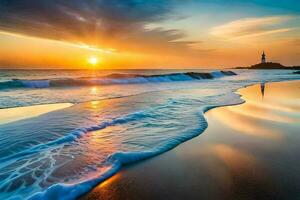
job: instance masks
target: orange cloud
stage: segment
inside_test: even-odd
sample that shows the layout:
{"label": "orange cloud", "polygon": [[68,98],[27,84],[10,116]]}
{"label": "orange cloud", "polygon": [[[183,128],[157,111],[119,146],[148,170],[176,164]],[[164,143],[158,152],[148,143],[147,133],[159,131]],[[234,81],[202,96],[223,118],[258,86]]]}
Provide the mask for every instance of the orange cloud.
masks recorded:
{"label": "orange cloud", "polygon": [[294,18],[293,16],[270,16],[272,17],[252,18],[246,18],[237,20],[218,26],[212,28],[210,33],[215,36],[220,37],[227,39],[235,39],[247,37],[251,37],[272,34],[286,32],[293,30],[292,28],[277,28],[273,26],[281,24],[283,23]]}

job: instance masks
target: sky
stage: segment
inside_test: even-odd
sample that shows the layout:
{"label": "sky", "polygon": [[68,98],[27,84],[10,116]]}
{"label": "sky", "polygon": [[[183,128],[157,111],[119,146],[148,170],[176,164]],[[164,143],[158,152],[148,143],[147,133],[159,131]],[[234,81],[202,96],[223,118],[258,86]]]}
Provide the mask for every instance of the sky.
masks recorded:
{"label": "sky", "polygon": [[284,65],[300,65],[300,0],[294,0],[187,0],[46,0],[0,0],[0,68],[88,68],[111,69],[129,69],[208,68],[224,68],[242,66],[248,66],[259,62],[262,51],[266,51],[267,61],[278,62]]}

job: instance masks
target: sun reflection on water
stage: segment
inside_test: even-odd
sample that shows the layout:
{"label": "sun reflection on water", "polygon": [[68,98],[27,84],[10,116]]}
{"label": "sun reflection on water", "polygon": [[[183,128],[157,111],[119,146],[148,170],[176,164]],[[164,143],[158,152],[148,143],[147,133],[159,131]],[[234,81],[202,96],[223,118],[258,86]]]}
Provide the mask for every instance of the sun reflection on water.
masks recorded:
{"label": "sun reflection on water", "polygon": [[92,87],[90,90],[90,94],[93,95],[97,95],[99,92],[98,87]]}

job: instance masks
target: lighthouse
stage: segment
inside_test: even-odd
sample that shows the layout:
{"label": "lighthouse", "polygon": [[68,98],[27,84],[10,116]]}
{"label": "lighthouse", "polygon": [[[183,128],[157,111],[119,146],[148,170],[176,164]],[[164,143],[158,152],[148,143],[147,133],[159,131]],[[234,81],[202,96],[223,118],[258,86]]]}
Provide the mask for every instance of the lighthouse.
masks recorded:
{"label": "lighthouse", "polygon": [[264,50],[261,58],[261,63],[266,63],[266,56]]}

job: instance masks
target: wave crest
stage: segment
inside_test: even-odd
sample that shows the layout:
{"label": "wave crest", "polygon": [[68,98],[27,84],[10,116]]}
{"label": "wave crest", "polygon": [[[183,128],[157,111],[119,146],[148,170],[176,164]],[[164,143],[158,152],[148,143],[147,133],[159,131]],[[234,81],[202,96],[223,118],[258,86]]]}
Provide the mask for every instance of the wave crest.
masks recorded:
{"label": "wave crest", "polygon": [[236,73],[232,71],[213,71],[215,72],[205,73],[190,72],[182,73],[177,73],[154,75],[150,75],[128,74],[111,74],[106,76],[100,77],[88,77],[82,78],[50,79],[39,79],[35,80],[19,79],[13,79],[9,81],[0,82],[0,89],[23,88],[43,88],[54,87],[87,86],[103,85],[126,84],[136,84],[149,83],[164,82],[183,81],[187,81],[209,79],[220,78],[224,76],[229,76],[236,75]]}

